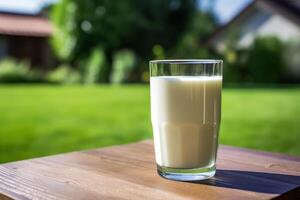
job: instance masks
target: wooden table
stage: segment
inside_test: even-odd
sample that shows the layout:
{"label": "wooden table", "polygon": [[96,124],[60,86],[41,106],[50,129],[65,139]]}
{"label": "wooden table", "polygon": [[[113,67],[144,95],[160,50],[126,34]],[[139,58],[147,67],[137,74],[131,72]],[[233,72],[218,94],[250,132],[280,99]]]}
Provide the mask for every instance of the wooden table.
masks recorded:
{"label": "wooden table", "polygon": [[241,200],[252,199],[300,199],[300,158],[282,155],[225,146],[220,146],[219,151],[217,165],[218,170],[216,176],[210,180],[190,183],[186,182],[179,182],[167,180],[157,175],[152,141],[144,141],[138,143],[64,154],[33,159],[9,163],[0,165],[0,199],[87,199],[143,199],[169,199],[173,200],[182,199],[236,199]]}

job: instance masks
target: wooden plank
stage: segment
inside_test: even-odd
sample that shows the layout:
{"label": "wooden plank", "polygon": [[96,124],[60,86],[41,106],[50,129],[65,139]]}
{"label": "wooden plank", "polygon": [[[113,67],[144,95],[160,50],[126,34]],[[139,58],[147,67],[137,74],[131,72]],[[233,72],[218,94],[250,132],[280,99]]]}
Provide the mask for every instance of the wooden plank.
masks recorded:
{"label": "wooden plank", "polygon": [[225,146],[220,145],[217,164],[217,173],[215,177],[209,180],[190,183],[167,180],[157,176],[152,141],[144,141],[138,143],[64,154],[15,162],[0,165],[0,199],[126,199],[240,199],[246,199],[299,198],[300,184],[300,158],[277,154],[268,153]]}

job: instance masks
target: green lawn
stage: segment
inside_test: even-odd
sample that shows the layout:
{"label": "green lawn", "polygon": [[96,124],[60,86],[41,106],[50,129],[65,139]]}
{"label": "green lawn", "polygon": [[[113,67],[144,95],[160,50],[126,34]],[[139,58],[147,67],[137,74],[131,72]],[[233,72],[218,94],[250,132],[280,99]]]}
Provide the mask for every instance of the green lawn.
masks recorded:
{"label": "green lawn", "polygon": [[[82,86],[51,86],[43,85],[19,86],[1,85],[0,90],[0,162],[4,162],[70,151],[131,142],[152,137],[150,122],[149,101],[149,90],[147,85],[105,86],[86,87]],[[221,132],[221,143],[277,152],[281,152],[300,156],[300,88],[283,89],[224,89]]]}

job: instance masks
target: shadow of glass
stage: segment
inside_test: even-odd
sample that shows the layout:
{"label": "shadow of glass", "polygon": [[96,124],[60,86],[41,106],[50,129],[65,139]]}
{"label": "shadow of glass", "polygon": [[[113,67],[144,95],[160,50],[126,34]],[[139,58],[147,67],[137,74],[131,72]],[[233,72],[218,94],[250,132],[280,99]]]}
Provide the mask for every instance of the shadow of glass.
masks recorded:
{"label": "shadow of glass", "polygon": [[260,172],[240,171],[232,170],[225,170],[219,169],[214,177],[207,180],[194,182],[192,183],[197,183],[211,185],[219,187],[223,187],[242,190],[258,192],[276,194],[281,194],[296,188],[298,193],[300,190],[300,176],[287,175],[281,174],[270,173]]}

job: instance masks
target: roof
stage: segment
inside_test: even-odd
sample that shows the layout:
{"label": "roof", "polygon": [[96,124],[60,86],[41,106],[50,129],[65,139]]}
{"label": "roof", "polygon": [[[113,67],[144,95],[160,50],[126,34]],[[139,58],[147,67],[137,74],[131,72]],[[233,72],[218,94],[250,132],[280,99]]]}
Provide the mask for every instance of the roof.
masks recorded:
{"label": "roof", "polygon": [[231,25],[244,18],[248,16],[248,14],[256,5],[257,4],[262,4],[267,6],[271,8],[276,12],[286,17],[292,21],[300,26],[300,1],[290,0],[254,0],[247,6],[230,21],[224,25],[219,27],[217,30],[204,40],[203,41],[204,44],[210,44],[213,39],[226,31]]}
{"label": "roof", "polygon": [[256,1],[270,6],[273,10],[282,15],[286,17],[292,21],[300,26],[300,1],[296,0],[254,0]]}
{"label": "roof", "polygon": [[24,36],[37,37],[50,37],[53,31],[53,28],[51,24],[47,18],[41,16],[35,15],[27,15],[8,13],[0,13],[0,35]]}

